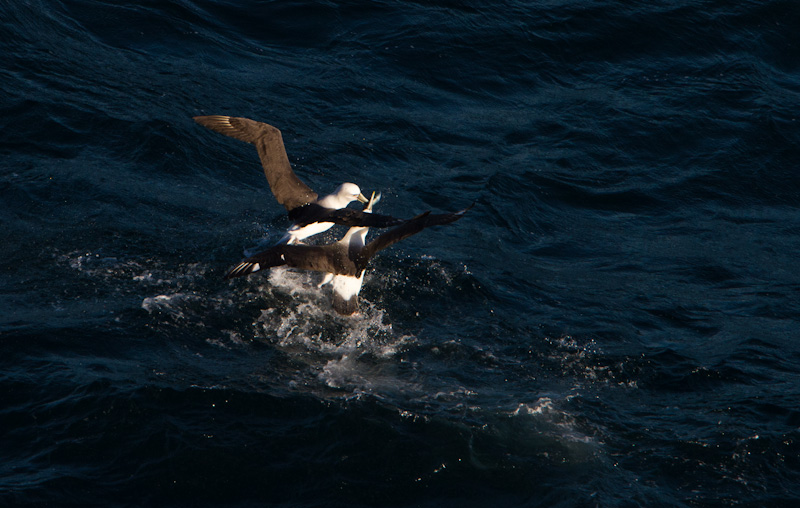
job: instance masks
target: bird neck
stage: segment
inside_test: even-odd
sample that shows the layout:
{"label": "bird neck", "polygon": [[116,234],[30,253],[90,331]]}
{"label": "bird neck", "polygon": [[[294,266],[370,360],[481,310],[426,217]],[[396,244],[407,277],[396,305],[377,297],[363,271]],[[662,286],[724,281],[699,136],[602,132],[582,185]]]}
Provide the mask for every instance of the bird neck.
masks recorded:
{"label": "bird neck", "polygon": [[365,241],[366,235],[369,229],[368,227],[351,227],[342,238],[339,243],[347,245],[351,247],[357,247],[361,248],[365,245]]}

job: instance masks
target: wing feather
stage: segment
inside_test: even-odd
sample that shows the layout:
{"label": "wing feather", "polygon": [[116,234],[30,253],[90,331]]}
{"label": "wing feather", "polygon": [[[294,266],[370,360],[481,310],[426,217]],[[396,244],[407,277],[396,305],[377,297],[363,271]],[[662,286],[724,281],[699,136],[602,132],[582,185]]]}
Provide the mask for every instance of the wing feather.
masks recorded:
{"label": "wing feather", "polygon": [[428,211],[409,220],[402,225],[382,234],[367,244],[360,254],[356,262],[358,269],[365,269],[370,258],[380,251],[402,240],[420,232],[424,229],[432,226],[445,225],[459,220],[474,204],[458,212],[442,214],[432,214]]}
{"label": "wing feather", "polygon": [[262,269],[285,265],[293,268],[330,273],[352,275],[356,273],[355,264],[348,258],[346,245],[336,244],[318,246],[298,245],[278,245],[247,258],[227,273],[225,279],[248,275]]}
{"label": "wing feather", "polygon": [[280,130],[268,124],[245,118],[217,115],[193,117],[196,122],[214,131],[255,145],[271,190],[277,201],[287,209],[291,210],[316,200],[318,195],[295,174],[288,159]]}

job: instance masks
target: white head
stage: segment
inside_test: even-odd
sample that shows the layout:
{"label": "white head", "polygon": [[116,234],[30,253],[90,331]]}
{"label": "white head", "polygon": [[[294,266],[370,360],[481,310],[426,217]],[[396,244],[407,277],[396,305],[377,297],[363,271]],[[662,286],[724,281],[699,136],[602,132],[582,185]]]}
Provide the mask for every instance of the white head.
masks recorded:
{"label": "white head", "polygon": [[367,199],[361,192],[359,186],[353,183],[346,182],[340,185],[337,189],[336,193],[340,198],[349,200],[348,203],[354,200],[358,200],[363,203],[368,203]]}
{"label": "white head", "polygon": [[367,198],[362,194],[358,185],[348,182],[340,185],[335,192],[318,201],[319,204],[327,208],[331,208],[338,209],[343,208],[353,201],[358,200],[364,203],[368,202]]}

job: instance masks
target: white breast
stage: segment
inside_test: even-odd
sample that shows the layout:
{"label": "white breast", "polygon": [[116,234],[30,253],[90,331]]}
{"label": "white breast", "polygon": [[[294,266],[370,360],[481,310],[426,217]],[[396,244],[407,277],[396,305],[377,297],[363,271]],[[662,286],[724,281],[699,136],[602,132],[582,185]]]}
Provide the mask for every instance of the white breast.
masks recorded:
{"label": "white breast", "polygon": [[349,300],[354,296],[358,295],[362,286],[364,275],[363,271],[359,277],[343,275],[334,275],[333,279],[331,283],[334,291],[338,294],[345,300]]}

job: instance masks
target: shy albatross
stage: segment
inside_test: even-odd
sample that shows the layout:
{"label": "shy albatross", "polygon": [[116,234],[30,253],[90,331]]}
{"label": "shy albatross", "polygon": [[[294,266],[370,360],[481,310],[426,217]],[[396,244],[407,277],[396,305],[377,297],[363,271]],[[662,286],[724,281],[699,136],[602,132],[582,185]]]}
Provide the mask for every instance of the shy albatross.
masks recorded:
{"label": "shy albatross", "polygon": [[[333,309],[341,315],[351,315],[358,310],[358,297],[363,281],[365,270],[371,258],[380,251],[428,227],[449,224],[461,218],[473,205],[460,211],[443,214],[432,214],[427,211],[380,235],[369,243],[364,243],[369,227],[351,227],[341,240],[332,244],[315,246],[280,244],[247,258],[227,273],[225,279],[243,276],[268,268],[286,265],[292,268],[323,272],[327,274],[320,286],[330,282],[333,287]],[[369,214],[374,201],[374,194],[364,211]]]}
{"label": "shy albatross", "polygon": [[[357,296],[362,286],[366,269],[357,277],[341,274],[326,272],[322,280],[316,287],[320,288],[331,283],[333,293],[332,306],[341,315],[351,315],[357,312],[358,306]],[[340,241],[345,243],[349,246],[354,243],[364,246],[368,227],[351,227]],[[373,206],[379,202],[382,194],[373,192],[368,203],[363,208],[364,213],[372,213]]]}
{"label": "shy albatross", "polygon": [[245,118],[216,115],[192,117],[197,123],[217,132],[255,145],[271,190],[278,202],[285,207],[293,225],[279,242],[293,244],[313,235],[323,232],[337,224],[348,226],[387,227],[403,224],[404,220],[382,215],[366,213],[362,211],[344,208],[352,201],[358,200],[364,203],[368,201],[356,184],[347,182],[340,185],[335,192],[321,198],[296,175],[292,169],[287,155],[280,130],[271,125]]}

